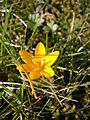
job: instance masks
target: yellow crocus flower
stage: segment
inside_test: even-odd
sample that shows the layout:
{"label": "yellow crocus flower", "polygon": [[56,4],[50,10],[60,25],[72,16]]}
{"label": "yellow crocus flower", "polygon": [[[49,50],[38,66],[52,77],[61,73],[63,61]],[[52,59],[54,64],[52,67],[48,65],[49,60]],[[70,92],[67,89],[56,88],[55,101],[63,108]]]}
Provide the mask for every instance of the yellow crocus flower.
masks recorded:
{"label": "yellow crocus flower", "polygon": [[57,51],[50,53],[47,55],[46,56],[45,46],[40,42],[39,42],[36,47],[35,52],[35,56],[34,56],[30,53],[26,52],[28,51],[20,50],[19,53],[22,59],[25,63],[26,64],[22,64],[23,68],[21,66],[19,65],[18,64],[17,68],[20,72],[24,72],[23,67],[27,72],[28,73],[31,80],[33,80],[39,78],[40,76],[44,76],[49,78],[50,77],[51,77],[55,74],[53,68],[52,70],[51,65],[55,62],[59,55],[59,51]]}

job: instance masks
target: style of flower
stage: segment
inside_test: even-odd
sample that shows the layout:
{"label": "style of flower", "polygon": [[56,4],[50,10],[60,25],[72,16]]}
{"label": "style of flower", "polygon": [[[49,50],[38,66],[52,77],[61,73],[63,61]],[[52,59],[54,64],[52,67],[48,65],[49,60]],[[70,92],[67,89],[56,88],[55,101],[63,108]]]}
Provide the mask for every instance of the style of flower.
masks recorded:
{"label": "style of flower", "polygon": [[19,53],[22,59],[22,60],[26,63],[21,65],[23,66],[19,65],[18,64],[17,68],[20,72],[24,72],[24,68],[25,70],[29,75],[30,79],[33,80],[39,78],[40,76],[44,76],[49,78],[50,77],[54,76],[55,72],[54,71],[51,67],[51,65],[55,62],[59,55],[59,51],[57,51],[50,53],[47,55],[46,56],[45,46],[40,42],[39,42],[36,47],[35,52],[35,56],[34,56],[30,53],[26,52],[28,51],[20,50]]}

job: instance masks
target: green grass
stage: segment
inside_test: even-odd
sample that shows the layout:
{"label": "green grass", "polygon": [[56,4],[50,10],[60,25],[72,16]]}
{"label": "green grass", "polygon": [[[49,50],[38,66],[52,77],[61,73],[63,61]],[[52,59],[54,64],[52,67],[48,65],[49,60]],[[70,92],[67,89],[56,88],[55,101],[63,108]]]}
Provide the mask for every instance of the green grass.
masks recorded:
{"label": "green grass", "polygon": [[[90,70],[89,64],[90,62],[90,38],[89,33],[90,35],[90,30],[89,25],[90,27],[89,18],[90,20],[89,10],[90,2],[86,0],[81,0],[77,2],[71,1],[66,2],[66,0],[60,1],[49,0],[35,1],[22,0],[18,1],[16,0],[11,2],[7,0],[7,2],[1,0],[0,7],[0,120],[49,120],[84,120],[82,119],[88,120],[90,114],[89,110],[90,106],[89,102]],[[37,100],[32,93],[31,87],[27,75],[23,78],[20,74],[16,68],[16,63],[22,63],[22,62],[18,53],[20,49],[26,50],[33,54],[36,46],[38,42],[42,42],[46,47],[47,53],[58,50],[60,54],[57,61],[53,64],[52,68],[55,70],[55,74],[52,78],[48,79],[42,76],[37,80],[32,81],[35,91],[37,95]],[[9,10],[7,13],[7,9]]]}

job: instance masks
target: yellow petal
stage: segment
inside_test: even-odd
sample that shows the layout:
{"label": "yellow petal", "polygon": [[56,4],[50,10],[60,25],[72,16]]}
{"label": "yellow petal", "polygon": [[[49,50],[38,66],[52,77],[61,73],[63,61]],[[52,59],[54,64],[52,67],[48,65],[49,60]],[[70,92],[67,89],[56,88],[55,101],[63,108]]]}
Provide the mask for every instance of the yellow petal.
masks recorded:
{"label": "yellow petal", "polygon": [[[17,66],[17,70],[19,70],[20,72],[24,72],[24,69],[26,70],[27,73],[30,73],[30,71],[31,71],[36,68],[35,67],[34,64],[22,64],[22,66],[20,65]],[[23,68],[24,68],[24,69]]]}
{"label": "yellow petal", "polygon": [[27,62],[32,63],[32,60],[34,56],[28,52],[23,50],[20,50],[19,53],[22,59],[25,63],[29,63]]}
{"label": "yellow petal", "polygon": [[35,57],[40,58],[45,56],[45,45],[44,47],[43,43],[39,42],[36,47],[35,52]]}
{"label": "yellow petal", "polygon": [[47,78],[54,76],[55,72],[54,71],[51,67],[47,66],[45,66],[44,70],[42,72],[42,76],[49,77]]}
{"label": "yellow petal", "polygon": [[34,80],[39,78],[40,76],[40,71],[35,70],[37,71],[33,70],[34,71],[30,72],[29,76],[31,80]]}
{"label": "yellow petal", "polygon": [[56,52],[49,53],[45,58],[44,63],[49,66],[50,66],[55,62],[59,55],[59,51],[54,51]]}
{"label": "yellow petal", "polygon": [[35,56],[32,61],[33,61],[34,64],[38,66],[41,66],[39,65],[44,63],[44,61],[45,57],[39,58]]}

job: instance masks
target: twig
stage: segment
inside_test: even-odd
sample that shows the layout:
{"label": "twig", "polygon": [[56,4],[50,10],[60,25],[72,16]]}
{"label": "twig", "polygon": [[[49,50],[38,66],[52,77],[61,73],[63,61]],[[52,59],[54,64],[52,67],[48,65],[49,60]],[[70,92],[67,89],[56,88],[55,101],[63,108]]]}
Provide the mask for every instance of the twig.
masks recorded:
{"label": "twig", "polygon": [[16,83],[10,82],[0,82],[0,84],[5,85],[22,85],[20,83]]}
{"label": "twig", "polygon": [[75,17],[75,12],[73,12],[73,17],[70,30],[70,33],[72,33],[74,25]]}
{"label": "twig", "polygon": [[[62,67],[57,67],[57,69],[60,69],[65,71],[69,71],[70,73],[71,69],[66,68]],[[74,73],[79,74],[79,72],[74,70],[72,70]],[[84,75],[84,73],[80,73],[83,75]],[[90,74],[86,74],[89,76],[90,76]],[[90,68],[89,67],[89,69],[90,69]],[[87,70],[88,70],[88,69],[87,68]]]}

